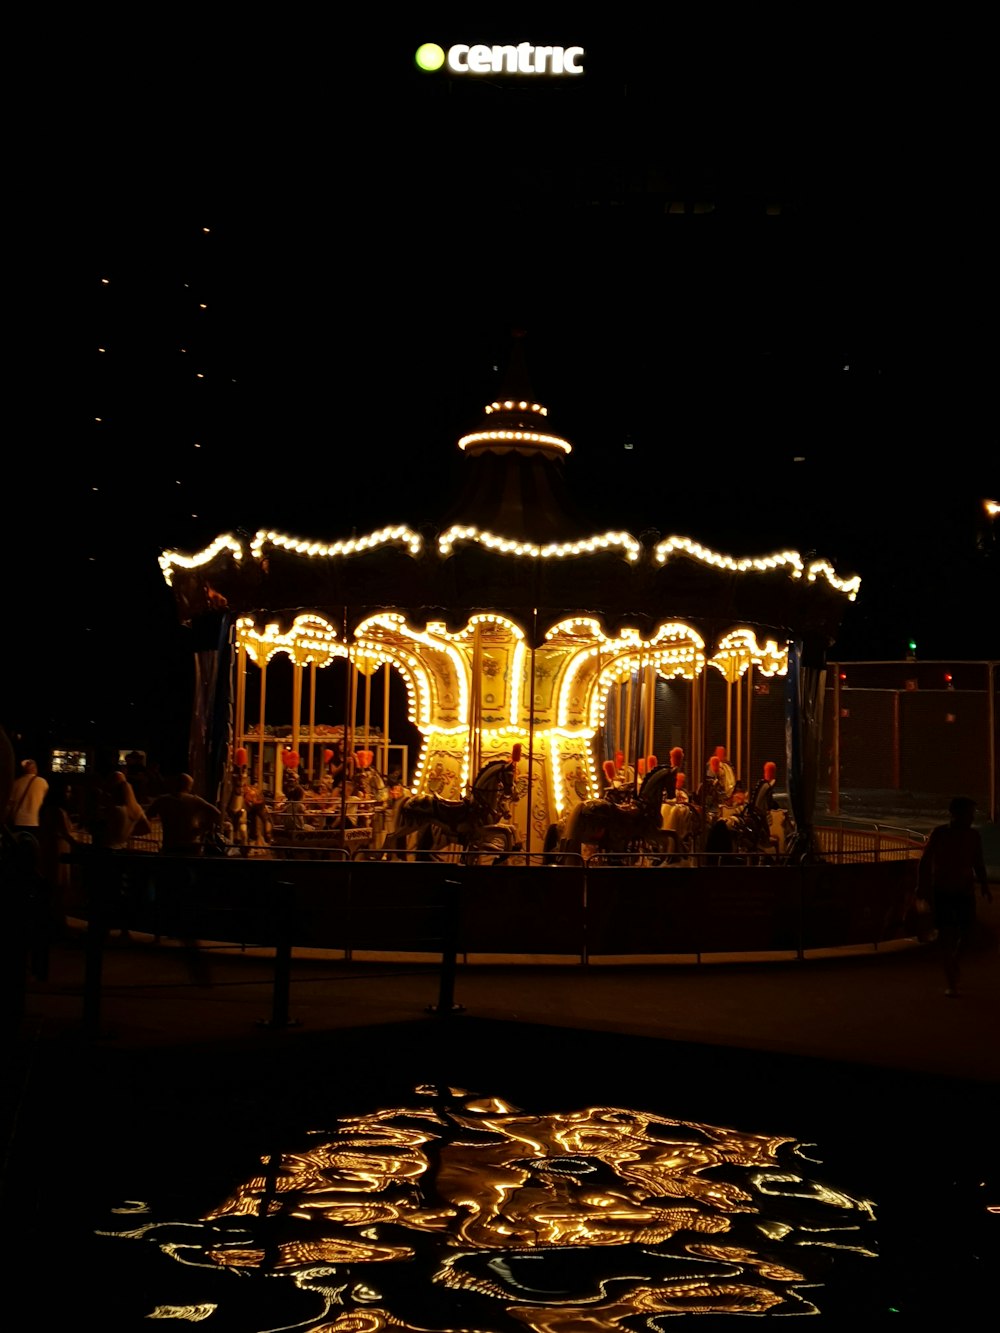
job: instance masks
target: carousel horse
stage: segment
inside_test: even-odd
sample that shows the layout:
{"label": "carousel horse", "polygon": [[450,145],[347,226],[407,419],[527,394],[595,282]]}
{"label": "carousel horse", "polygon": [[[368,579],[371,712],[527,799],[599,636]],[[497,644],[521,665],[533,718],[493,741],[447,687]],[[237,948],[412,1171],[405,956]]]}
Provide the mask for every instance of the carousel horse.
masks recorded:
{"label": "carousel horse", "polygon": [[661,807],[668,794],[673,797],[676,787],[676,770],[670,765],[660,765],[648,771],[633,801],[621,803],[605,798],[581,801],[569,811],[562,825],[552,825],[546,838],[545,851],[579,853],[584,845],[595,846],[600,854],[641,854],[651,851],[662,856],[677,854],[678,838],[675,831],[663,828]]}
{"label": "carousel horse", "polygon": [[722,853],[736,853],[742,861],[752,864],[772,864],[786,859],[789,851],[790,827],[788,812],[774,804],[770,793],[774,783],[774,774],[770,774],[757,783],[752,797],[713,824],[706,847],[706,851]]}
{"label": "carousel horse", "polygon": [[457,847],[466,852],[479,852],[503,859],[517,849],[517,835],[509,816],[509,802],[514,790],[514,775],[520,756],[520,745],[514,745],[511,759],[495,759],[484,765],[475,779],[469,795],[457,801],[447,800],[433,793],[411,796],[402,802],[398,810],[395,827],[397,836],[406,837],[415,832],[423,834],[417,845],[432,852],[448,847]]}
{"label": "carousel horse", "polygon": [[661,808],[662,826],[664,830],[672,832],[676,836],[677,854],[666,857],[667,863],[675,863],[699,850],[704,824],[703,810],[691,801],[684,787],[685,775],[681,773],[676,776],[676,793],[673,800],[665,800]]}

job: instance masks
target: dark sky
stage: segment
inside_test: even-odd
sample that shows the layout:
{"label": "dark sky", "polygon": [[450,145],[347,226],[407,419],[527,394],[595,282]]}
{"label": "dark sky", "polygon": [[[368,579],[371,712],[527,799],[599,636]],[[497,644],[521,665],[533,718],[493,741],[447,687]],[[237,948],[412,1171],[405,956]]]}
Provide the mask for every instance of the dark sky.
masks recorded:
{"label": "dark sky", "polygon": [[[133,744],[183,710],[186,651],[155,561],[164,547],[198,550],[219,532],[265,526],[328,540],[395,521],[432,522],[448,508],[464,463],[454,444],[498,390],[513,326],[526,330],[528,366],[553,427],[573,442],[566,480],[599,526],[686,534],[734,555],[813,549],[864,580],[835,649],[841,658],[901,657],[912,634],[923,657],[998,657],[996,552],[980,514],[983,497],[997,498],[995,415],[978,314],[985,251],[974,206],[957,209],[941,174],[948,131],[925,94],[919,101],[872,31],[818,47],[815,33],[714,32],[689,20],[659,34],[623,28],[566,35],[559,24],[477,34],[433,22],[403,32],[357,21],[335,51],[292,23],[203,41],[186,28],[139,31],[134,61],[99,56],[101,34],[92,32],[70,80],[73,110],[43,144],[52,182],[23,217],[24,236],[44,252],[13,393],[22,400],[24,488],[11,507],[14,548],[39,551],[33,576],[9,580],[21,650],[4,693],[7,722],[25,733]],[[584,44],[587,73],[574,83],[454,79],[416,72],[411,56],[419,41],[521,41]],[[948,157],[957,172],[976,155],[967,135]]]}

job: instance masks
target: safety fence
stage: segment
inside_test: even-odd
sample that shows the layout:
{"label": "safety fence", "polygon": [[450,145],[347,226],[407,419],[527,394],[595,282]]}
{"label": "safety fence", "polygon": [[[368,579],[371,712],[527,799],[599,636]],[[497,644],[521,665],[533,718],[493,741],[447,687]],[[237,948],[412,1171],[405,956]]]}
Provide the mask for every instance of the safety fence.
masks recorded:
{"label": "safety fence", "polygon": [[360,964],[388,959],[430,966],[438,974],[438,1014],[452,1012],[456,976],[463,965],[508,963],[582,966],[675,963],[754,958],[804,960],[839,948],[869,949],[917,937],[920,927],[915,911],[916,861],[884,841],[831,853],[815,863],[792,866],[727,862],[654,868],[636,874],[612,857],[589,861],[570,855],[518,864],[472,865],[471,858],[415,862],[342,855],[325,859],[187,858],[124,852],[83,852],[73,857],[80,874],[80,912],[87,924],[84,1029],[99,1031],[104,949],[116,929],[203,947],[209,942],[273,952],[272,1026],[287,1026],[293,950],[320,949],[331,959]]}
{"label": "safety fence", "polygon": [[[83,910],[120,927],[153,935],[271,946],[279,939],[357,959],[380,952],[434,956],[444,935],[456,940],[459,953],[470,960],[512,956],[581,963],[644,957],[782,951],[804,957],[812,950],[878,944],[905,935],[917,879],[912,847],[869,833],[866,845],[831,847],[821,860],[802,865],[748,864],[733,855],[634,872],[627,858],[562,856],[519,858],[520,863],[481,865],[459,855],[450,860],[392,861],[370,857],[310,859],[177,858],[125,852],[80,857]],[[844,843],[865,841],[860,834],[836,834]],[[445,892],[447,882],[460,886],[454,898]]]}

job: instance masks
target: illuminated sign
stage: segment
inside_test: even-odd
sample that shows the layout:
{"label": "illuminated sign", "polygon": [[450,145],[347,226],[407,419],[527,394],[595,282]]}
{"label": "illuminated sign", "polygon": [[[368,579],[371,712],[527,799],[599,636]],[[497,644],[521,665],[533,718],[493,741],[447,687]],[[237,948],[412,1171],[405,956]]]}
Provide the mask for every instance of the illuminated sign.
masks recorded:
{"label": "illuminated sign", "polygon": [[435,43],[425,43],[418,48],[414,59],[418,67],[430,73],[445,66],[454,74],[577,76],[583,74],[584,49],[579,46],[535,46],[526,42],[515,45],[474,45],[456,44],[445,50]]}

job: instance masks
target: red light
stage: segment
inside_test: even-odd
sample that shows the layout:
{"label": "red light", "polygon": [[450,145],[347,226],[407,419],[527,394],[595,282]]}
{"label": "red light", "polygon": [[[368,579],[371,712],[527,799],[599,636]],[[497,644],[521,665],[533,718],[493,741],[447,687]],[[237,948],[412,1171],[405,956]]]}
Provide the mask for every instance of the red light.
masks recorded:
{"label": "red light", "polygon": [[946,683],[951,683],[953,679],[952,675],[949,673],[944,673],[944,679]]}
{"label": "red light", "polygon": [[841,671],[839,678],[842,681],[846,681],[847,677],[846,673],[842,672]]}

